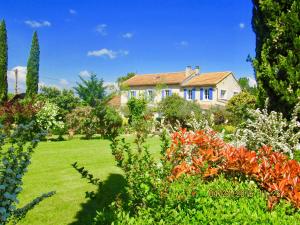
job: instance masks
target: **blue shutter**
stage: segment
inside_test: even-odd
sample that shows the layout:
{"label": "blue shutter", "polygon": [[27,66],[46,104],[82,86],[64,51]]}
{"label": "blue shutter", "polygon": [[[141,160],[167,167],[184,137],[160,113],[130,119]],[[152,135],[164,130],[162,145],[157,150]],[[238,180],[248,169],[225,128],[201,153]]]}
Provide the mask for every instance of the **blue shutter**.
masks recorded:
{"label": "blue shutter", "polygon": [[203,93],[204,95],[203,91],[204,92],[203,88],[200,88],[200,100],[203,100]]}
{"label": "blue shutter", "polygon": [[184,89],[184,99],[187,99],[187,89]]}
{"label": "blue shutter", "polygon": [[172,89],[169,89],[170,96],[172,96]]}
{"label": "blue shutter", "polygon": [[192,90],[192,99],[195,100],[195,96],[196,90],[194,87]]}
{"label": "blue shutter", "polygon": [[130,99],[130,91],[128,91],[128,99]]}
{"label": "blue shutter", "polygon": [[165,91],[163,89],[162,92],[162,100],[164,97]]}
{"label": "blue shutter", "polygon": [[136,91],[134,91],[133,94],[134,97],[136,97]]}
{"label": "blue shutter", "polygon": [[212,100],[213,98],[213,88],[209,88],[209,100]]}

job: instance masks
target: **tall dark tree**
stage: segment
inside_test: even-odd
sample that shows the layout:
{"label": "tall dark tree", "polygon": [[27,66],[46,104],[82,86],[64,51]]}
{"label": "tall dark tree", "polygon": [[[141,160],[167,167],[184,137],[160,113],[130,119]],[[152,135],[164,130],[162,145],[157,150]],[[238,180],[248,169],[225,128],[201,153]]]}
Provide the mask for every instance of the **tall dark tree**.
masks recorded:
{"label": "tall dark tree", "polygon": [[38,39],[37,32],[34,32],[30,53],[27,65],[26,87],[26,97],[28,97],[30,98],[34,96],[38,93],[39,73],[39,62],[40,54],[39,43]]}
{"label": "tall dark tree", "polygon": [[7,80],[7,71],[8,57],[7,36],[6,25],[4,19],[0,24],[0,103],[6,101],[7,99],[7,91],[8,87]]}
{"label": "tall dark tree", "polygon": [[103,80],[97,78],[96,74],[91,74],[90,78],[88,79],[83,79],[80,75],[81,83],[77,83],[77,87],[73,87],[81,99],[88,104],[93,107],[96,106],[97,103],[102,101],[102,100],[106,99],[106,88],[104,87]]}
{"label": "tall dark tree", "polygon": [[300,94],[300,7],[300,0],[253,0],[253,14],[252,23],[253,29],[256,34],[256,56],[253,62],[254,67],[258,84],[259,98],[259,104],[262,105],[267,97],[270,99],[270,109],[282,112],[286,117],[290,116],[292,109],[299,100]]}

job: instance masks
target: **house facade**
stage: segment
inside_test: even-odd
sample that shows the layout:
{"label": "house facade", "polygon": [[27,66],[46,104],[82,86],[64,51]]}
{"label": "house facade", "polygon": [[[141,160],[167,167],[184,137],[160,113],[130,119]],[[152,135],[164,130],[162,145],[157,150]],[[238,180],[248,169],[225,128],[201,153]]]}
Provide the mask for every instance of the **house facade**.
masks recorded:
{"label": "house facade", "polygon": [[192,69],[191,67],[187,67],[185,71],[164,73],[150,74],[136,75],[123,83],[127,87],[120,97],[121,105],[125,105],[130,98],[135,97],[145,97],[149,100],[150,104],[156,104],[166,97],[176,94],[189,101],[194,101],[199,104],[202,108],[206,109],[215,106],[224,106],[231,97],[241,91],[240,87],[232,72],[222,72],[200,73],[199,67]]}

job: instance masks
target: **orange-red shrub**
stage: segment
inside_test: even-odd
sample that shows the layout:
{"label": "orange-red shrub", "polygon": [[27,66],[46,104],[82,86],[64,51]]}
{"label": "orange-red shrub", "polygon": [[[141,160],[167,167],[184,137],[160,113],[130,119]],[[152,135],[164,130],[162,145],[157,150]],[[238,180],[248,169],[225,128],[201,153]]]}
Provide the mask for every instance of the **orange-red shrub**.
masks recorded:
{"label": "orange-red shrub", "polygon": [[173,166],[171,180],[177,178],[183,174],[200,174],[205,178],[214,176],[221,172],[229,173],[237,173],[247,175],[258,183],[260,187],[264,189],[270,193],[268,204],[270,210],[277,203],[280,198],[284,198],[292,202],[297,208],[300,208],[300,163],[294,160],[289,160],[287,156],[281,153],[273,152],[271,147],[264,146],[256,152],[248,150],[243,147],[237,148],[225,142],[216,135],[216,132],[202,130],[193,132],[183,129],[179,132],[175,132],[172,137],[172,143],[167,153],[168,160],[172,162]]}

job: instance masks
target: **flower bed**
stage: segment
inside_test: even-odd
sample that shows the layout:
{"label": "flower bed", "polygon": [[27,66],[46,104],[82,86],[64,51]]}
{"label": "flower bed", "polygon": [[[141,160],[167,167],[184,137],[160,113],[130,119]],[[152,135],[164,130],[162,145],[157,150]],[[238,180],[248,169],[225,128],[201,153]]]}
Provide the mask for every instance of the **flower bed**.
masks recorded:
{"label": "flower bed", "polygon": [[175,132],[172,136],[172,143],[167,153],[168,160],[173,164],[172,174],[168,179],[173,180],[179,177],[183,174],[201,174],[206,180],[223,172],[229,175],[240,176],[256,181],[261,188],[269,192],[268,206],[271,210],[275,204],[282,198],[286,199],[292,203],[295,207],[300,208],[300,164],[295,160],[291,160],[284,154],[277,152],[273,152],[271,147],[264,146],[257,151],[251,151],[243,147],[238,148],[226,143],[213,131],[208,131],[202,130],[194,132],[183,129],[181,131]]}

